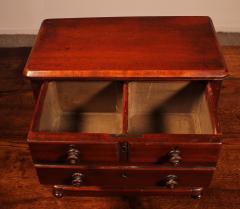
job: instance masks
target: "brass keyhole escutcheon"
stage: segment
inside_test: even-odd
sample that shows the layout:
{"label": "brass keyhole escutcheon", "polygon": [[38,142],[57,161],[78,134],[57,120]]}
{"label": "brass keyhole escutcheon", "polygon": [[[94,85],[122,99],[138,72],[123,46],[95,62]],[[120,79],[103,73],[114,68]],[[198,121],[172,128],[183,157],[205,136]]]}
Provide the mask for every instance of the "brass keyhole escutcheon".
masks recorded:
{"label": "brass keyhole escutcheon", "polygon": [[122,179],[123,178],[127,179],[128,177],[129,176],[125,173],[123,173],[122,175]]}

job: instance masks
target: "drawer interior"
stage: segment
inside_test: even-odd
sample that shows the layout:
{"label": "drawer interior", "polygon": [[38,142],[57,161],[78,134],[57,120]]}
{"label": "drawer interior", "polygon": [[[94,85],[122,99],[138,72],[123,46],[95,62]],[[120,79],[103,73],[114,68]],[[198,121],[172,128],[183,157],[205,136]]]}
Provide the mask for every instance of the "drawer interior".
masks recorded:
{"label": "drawer interior", "polygon": [[60,81],[56,82],[49,82],[43,105],[38,128],[38,131],[61,132],[75,132],[98,133],[121,133],[122,129],[122,86],[121,82],[113,82],[103,81],[99,82],[91,81]]}
{"label": "drawer interior", "polygon": [[88,133],[127,134],[159,134],[163,133],[172,134],[215,134],[215,124],[213,118],[212,111],[207,98],[209,93],[206,91],[208,83],[203,81],[133,81],[129,82],[115,81],[53,81],[45,84],[46,88],[44,95],[38,100],[42,100],[40,107],[36,107],[39,114],[39,119],[34,122],[34,131],[60,133],[65,132]]}
{"label": "drawer interior", "polygon": [[129,83],[128,115],[128,132],[132,134],[157,133],[195,134],[209,134],[213,133],[213,129],[209,109],[205,95],[206,83],[198,81],[182,81],[168,82],[164,81],[162,82],[133,82]]}

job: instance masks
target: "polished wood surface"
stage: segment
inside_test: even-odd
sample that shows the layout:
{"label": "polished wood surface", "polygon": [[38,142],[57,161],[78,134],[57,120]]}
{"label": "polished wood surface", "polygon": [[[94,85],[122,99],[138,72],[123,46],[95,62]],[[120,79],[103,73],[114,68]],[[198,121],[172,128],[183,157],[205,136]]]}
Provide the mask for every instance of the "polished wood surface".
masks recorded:
{"label": "polished wood surface", "polygon": [[[223,88],[221,93],[219,106],[220,110],[219,118],[221,123],[224,139],[219,161],[217,167],[212,183],[209,189],[204,192],[203,198],[199,201],[192,200],[189,196],[184,195],[180,196],[167,195],[167,196],[130,198],[114,197],[83,197],[79,198],[67,197],[59,200],[52,196],[52,190],[39,184],[32,162],[28,146],[26,142],[27,133],[33,110],[34,102],[30,84],[21,76],[21,72],[30,50],[29,48],[11,49],[0,49],[0,72],[1,86],[0,109],[1,119],[0,130],[1,134],[0,147],[0,160],[1,164],[0,169],[0,204],[2,209],[16,208],[20,209],[37,208],[41,209],[46,208],[75,208],[80,206],[83,208],[117,208],[121,209],[130,208],[146,209],[165,208],[182,208],[186,209],[190,208],[235,209],[239,207],[240,202],[239,159],[240,145],[239,141],[240,133],[239,118],[240,90],[240,47],[223,47],[223,51],[231,74],[231,77],[223,82]],[[92,195],[96,188],[92,188]]]}
{"label": "polished wood surface", "polygon": [[[184,166],[215,166],[218,158],[218,154],[220,150],[220,143],[180,143],[152,142],[141,142],[134,140],[129,140],[129,146],[130,152],[128,158],[128,163],[143,164],[147,164],[161,166],[171,166],[169,159],[169,153],[176,145],[180,151],[182,159],[179,165]],[[119,143],[112,141],[106,143],[106,141],[99,138],[98,142],[89,142],[79,141],[60,143],[59,142],[49,143],[45,142],[31,143],[30,148],[34,163],[40,163],[67,164],[67,153],[70,144],[74,144],[80,153],[78,164],[95,163],[101,164],[104,163],[112,163],[121,164],[121,155],[119,151]]]}
{"label": "polished wood surface", "polygon": [[43,22],[34,47],[32,51],[24,71],[25,76],[34,79],[80,78],[91,79],[156,79],[167,78],[172,79],[176,78],[199,79],[220,78],[225,77],[227,73],[217,41],[211,18],[202,16],[200,17],[134,17],[65,19],[48,19]]}
{"label": "polished wood surface", "polygon": [[121,186],[126,188],[130,187],[139,187],[146,188],[150,186],[157,186],[166,188],[166,177],[173,174],[177,176],[178,185],[175,187],[204,187],[210,184],[212,175],[215,169],[216,168],[204,168],[200,167],[196,168],[180,168],[164,167],[164,168],[153,166],[136,166],[132,165],[128,166],[119,166],[113,165],[101,166],[87,165],[83,166],[55,165],[51,165],[35,164],[39,178],[41,184],[71,185],[72,179],[72,175],[75,173],[81,173],[83,176],[83,181],[81,185],[90,186],[98,186],[119,187]]}
{"label": "polished wood surface", "polygon": [[[181,153],[182,161],[179,166],[215,166],[218,158],[221,142],[219,131],[216,125],[216,109],[214,105],[210,106],[213,99],[207,89],[205,93],[208,99],[209,107],[213,122],[214,134],[203,135],[199,134],[166,134],[162,133],[154,134],[132,135],[127,133],[128,129],[127,123],[128,111],[127,83],[124,84],[123,89],[123,111],[121,111],[123,116],[123,133],[119,135],[104,133],[84,133],[78,132],[74,133],[66,132],[56,133],[52,131],[46,132],[38,131],[39,122],[42,114],[43,105],[46,98],[46,94],[48,87],[47,81],[42,87],[40,93],[38,100],[37,100],[32,122],[28,136],[28,141],[30,145],[30,149],[35,163],[40,163],[67,164],[67,153],[70,145],[73,145],[79,151],[79,165],[89,163],[114,163],[120,166],[123,162],[123,158],[125,158],[126,163],[148,164],[158,166],[170,166],[169,152],[176,147]],[[121,148],[122,144],[127,142],[128,150],[127,156],[122,156]]]}

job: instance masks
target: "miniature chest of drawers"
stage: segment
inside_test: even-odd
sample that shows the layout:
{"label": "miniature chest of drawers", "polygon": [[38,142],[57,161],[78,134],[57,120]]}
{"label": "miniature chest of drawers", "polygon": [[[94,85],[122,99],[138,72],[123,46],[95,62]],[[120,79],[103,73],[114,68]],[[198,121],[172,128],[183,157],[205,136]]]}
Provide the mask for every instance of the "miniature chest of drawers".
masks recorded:
{"label": "miniature chest of drawers", "polygon": [[217,104],[222,79],[227,76],[227,70],[217,42],[214,28],[210,18],[206,17],[120,17],[116,18],[95,18],[49,19],[43,22],[23,74],[30,79],[36,100],[36,105],[28,136],[28,142],[40,183],[53,186],[54,196],[59,197],[67,195],[141,195],[186,194],[200,199],[203,188],[209,185],[215,169],[221,145],[221,133],[217,116]]}

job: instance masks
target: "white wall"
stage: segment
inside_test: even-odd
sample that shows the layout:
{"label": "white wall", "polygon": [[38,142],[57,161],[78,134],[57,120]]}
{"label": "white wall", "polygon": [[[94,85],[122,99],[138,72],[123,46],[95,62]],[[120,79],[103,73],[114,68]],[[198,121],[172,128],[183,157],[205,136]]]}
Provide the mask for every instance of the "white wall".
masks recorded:
{"label": "white wall", "polygon": [[48,18],[71,17],[86,17],[109,16],[168,16],[175,15],[173,16],[182,15],[206,15],[212,17],[214,23],[217,31],[221,31],[240,32],[240,0],[0,0],[0,34],[15,34],[13,33],[29,34],[36,33],[42,20]]}

